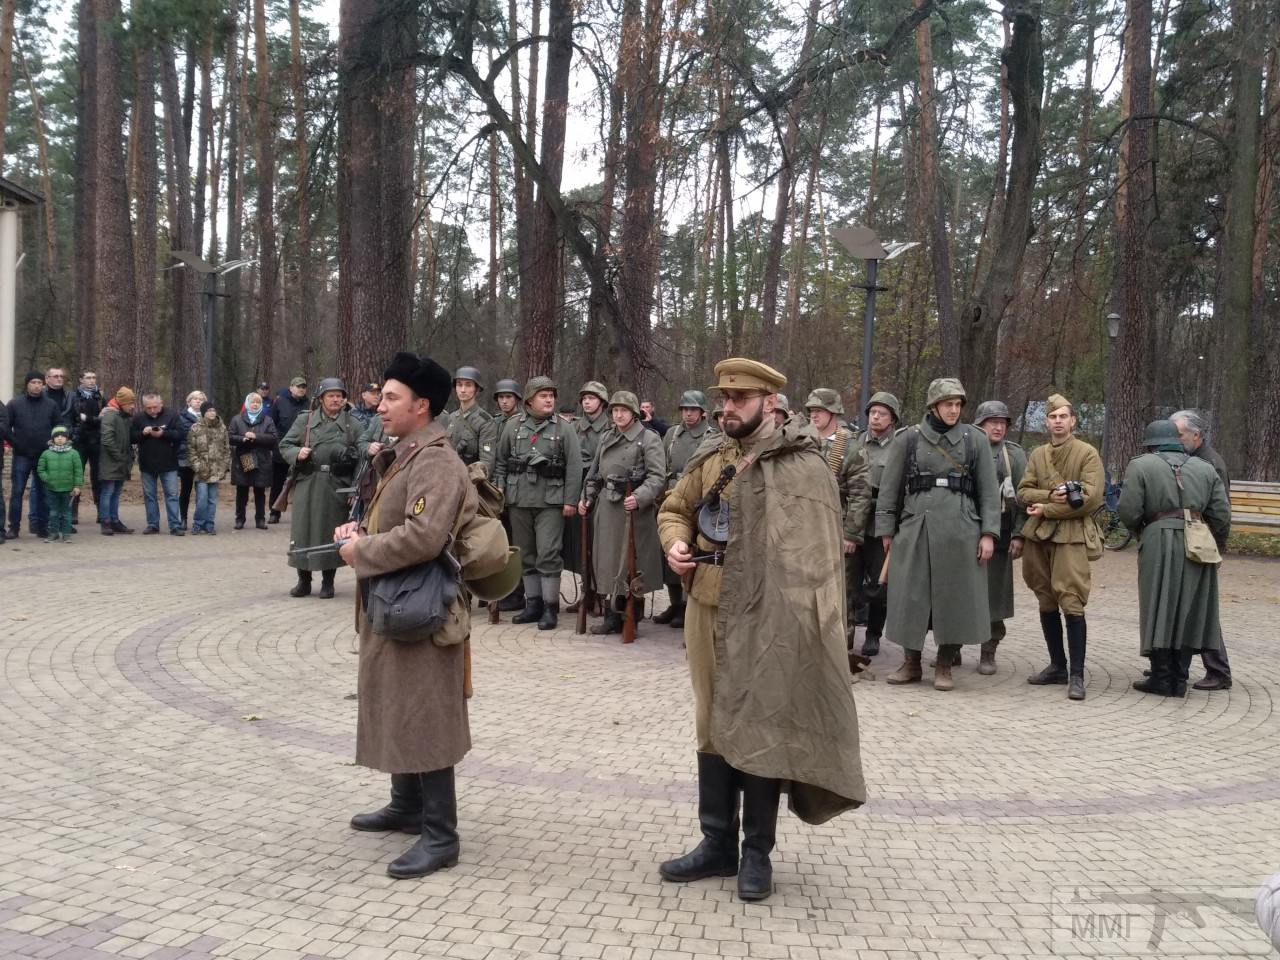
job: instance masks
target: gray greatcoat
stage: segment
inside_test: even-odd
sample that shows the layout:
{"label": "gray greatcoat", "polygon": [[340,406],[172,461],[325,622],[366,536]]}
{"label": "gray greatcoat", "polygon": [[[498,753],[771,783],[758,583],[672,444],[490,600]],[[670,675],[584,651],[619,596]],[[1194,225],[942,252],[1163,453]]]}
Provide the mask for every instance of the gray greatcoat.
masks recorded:
{"label": "gray greatcoat", "polygon": [[1011,441],[1005,440],[991,447],[995,466],[997,483],[1002,485],[1006,477],[1011,477],[1015,497],[1008,501],[1001,495],[1001,530],[987,568],[988,594],[991,622],[1011,619],[1014,613],[1013,562],[1009,552],[1013,539],[1022,539],[1022,521],[1025,517],[1025,509],[1016,501],[1016,490],[1026,470],[1027,455],[1021,446]]}
{"label": "gray greatcoat", "polygon": [[632,488],[639,507],[633,514],[637,573],[643,583],[637,593],[651,593],[663,585],[663,555],[656,524],[657,497],[665,490],[667,469],[662,440],[636,420],[624,433],[612,428],[603,436],[586,480],[586,498],[594,503],[592,514],[592,564],[597,591],[615,596],[626,596],[628,576],[627,537],[627,514],[623,507],[624,493],[608,489],[605,478],[625,475],[630,471],[643,472],[643,480]]}
{"label": "gray greatcoat", "polygon": [[[1222,480],[1207,461],[1181,452],[1161,451],[1140,456],[1131,460],[1125,473],[1117,512],[1124,525],[1139,535],[1139,588],[1141,652],[1146,657],[1154,649],[1219,649],[1221,645],[1218,591],[1218,566],[1194,563],[1185,557],[1184,521],[1181,515],[1155,520],[1158,515],[1185,507],[1200,512],[1220,546],[1225,544],[1230,528],[1230,504]],[[1180,469],[1183,485],[1180,499],[1174,468]]]}
{"label": "gray greatcoat", "polygon": [[680,423],[669,429],[663,440],[668,466],[668,488],[673,487],[684,471],[686,465],[700,445],[710,436],[717,436],[720,432],[709,417],[705,417],[691,429]]}
{"label": "gray greatcoat", "polygon": [[[363,428],[345,407],[333,418],[318,408],[296,419],[285,438],[279,442],[280,455],[292,467],[297,466],[297,482],[291,498],[290,548],[299,548],[332,543],[334,529],[346,521],[349,514],[348,496],[337,491],[351,486],[357,462],[356,445]],[[289,555],[289,566],[310,571],[335,569],[345,564],[334,550],[303,556]],[[298,463],[298,453],[305,441],[312,451],[307,460]],[[307,422],[312,425],[307,435]]]}
{"label": "gray greatcoat", "polygon": [[[980,536],[1000,535],[999,493],[989,441],[978,427],[958,423],[940,436],[926,420],[899,435],[890,447],[882,476],[876,511],[876,535],[892,537],[886,625],[886,636],[908,650],[921,651],[930,628],[938,645],[980,644],[989,641],[991,620],[987,588],[987,569],[976,560]],[[915,459],[919,473],[944,476],[960,467],[972,474],[977,488],[974,496],[936,486],[915,494],[907,490],[909,442],[912,431],[919,431]],[[966,463],[964,435],[969,433],[972,458]]]}
{"label": "gray greatcoat", "polygon": [[[430,638],[408,643],[376,633],[364,616],[358,589],[356,603],[356,621],[359,634],[357,764],[390,773],[428,772],[457,764],[471,747],[464,687],[466,641],[470,633],[469,603],[461,593],[450,609],[447,625]],[[361,526],[367,535],[356,542],[352,567],[360,580],[422,564],[438,556],[452,531],[475,516],[479,500],[466,470],[439,424],[435,421],[404,437],[373,460],[381,480]]]}

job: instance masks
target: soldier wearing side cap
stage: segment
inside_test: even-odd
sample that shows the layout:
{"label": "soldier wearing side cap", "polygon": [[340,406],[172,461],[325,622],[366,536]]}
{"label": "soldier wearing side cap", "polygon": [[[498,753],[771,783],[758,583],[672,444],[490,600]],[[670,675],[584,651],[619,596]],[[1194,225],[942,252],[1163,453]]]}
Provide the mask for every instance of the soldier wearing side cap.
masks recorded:
{"label": "soldier wearing side cap", "polygon": [[537,623],[540,630],[553,630],[558,624],[560,579],[562,572],[563,518],[576,511],[581,492],[581,457],[576,430],[556,416],[557,388],[551,377],[534,376],[525,384],[525,409],[506,423],[498,447],[493,483],[504,491],[515,545],[521,550],[526,601],[524,611],[512,617],[512,624]]}
{"label": "soldier wearing side cap", "polygon": [[[578,506],[579,515],[585,518],[590,510],[593,519],[591,558],[596,588],[608,599],[603,622],[591,628],[591,634],[604,635],[623,632],[623,612],[629,592],[637,598],[656,590],[662,581],[662,554],[656,528],[656,503],[666,484],[666,461],[662,441],[655,432],[644,427],[638,398],[630,391],[616,391],[609,400],[609,414],[613,427],[604,434],[586,478],[583,497]],[[638,583],[631,581],[627,528],[629,513],[635,540],[635,565]]]}
{"label": "soldier wearing side cap", "polygon": [[[522,402],[521,387],[515,379],[505,378],[497,381],[494,388],[494,399],[498,409],[494,416],[498,439],[500,440],[507,423],[517,414]],[[525,604],[524,582],[522,578],[511,593],[497,604],[500,611],[523,611]],[[504,506],[501,519],[510,541],[514,543],[508,508]]]}
{"label": "soldier wearing side cap", "polygon": [[498,437],[498,426],[492,415],[478,403],[478,394],[484,390],[480,372],[473,366],[462,366],[454,373],[454,390],[459,402],[458,410],[448,419],[448,438],[466,466],[478,462],[484,466],[488,477],[493,477]]}
{"label": "soldier wearing side cap", "polygon": [[[779,425],[774,414],[784,375],[761,362],[735,357],[716,364],[716,390],[724,401],[723,438],[701,444],[659,510],[659,533],[672,569],[691,578],[685,618],[685,643],[694,695],[698,769],[698,816],[703,839],[692,852],[661,864],[660,875],[671,883],[737,874],[739,899],[764,900],[773,891],[770,854],[774,846],[780,791],[786,783],[791,810],[806,823],[821,823],[864,802],[856,711],[847,673],[840,547],[842,520],[838,489],[810,427],[795,417]],[[739,852],[739,791],[742,839]]]}
{"label": "soldier wearing side cap", "polygon": [[1022,447],[1006,437],[1012,421],[1007,407],[1002,401],[990,400],[978,405],[973,423],[985,432],[990,443],[1001,494],[1001,527],[987,573],[991,624],[990,639],[982,645],[978,673],[984,675],[994,675],[997,671],[995,656],[999,645],[1006,635],[1005,621],[1014,615],[1013,562],[1021,556],[1023,548],[1022,519],[1025,514],[1016,497],[1016,490],[1025,473],[1027,456]]}
{"label": "soldier wearing side cap", "polygon": [[[609,401],[609,394],[604,384],[593,380],[582,384],[578,396],[582,416],[574,421],[573,428],[577,433],[582,461],[581,472],[584,481],[594,459],[602,438],[611,428],[610,414],[606,407]],[[581,523],[585,522],[576,512],[564,520],[563,551],[564,569],[579,574],[583,573],[580,554],[581,546]],[[576,612],[581,596],[566,608],[566,612]]]}
{"label": "soldier wearing side cap", "polygon": [[[686,390],[680,397],[679,406],[681,422],[669,430],[663,440],[667,461],[667,490],[671,489],[683,474],[687,463],[698,448],[710,437],[719,436],[720,430],[709,418],[710,411],[705,394],[699,390]],[[686,607],[681,578],[664,563],[663,574],[670,601],[668,608],[653,618],[655,623],[668,625],[673,628],[683,628]]]}
{"label": "soldier wearing side cap", "polygon": [[[885,557],[883,542],[869,530],[861,548],[852,555],[853,579],[859,586],[859,595],[850,620],[867,625],[861,654],[870,657],[878,655],[886,617],[886,599],[878,584]],[[873,512],[890,446],[904,428],[900,427],[901,407],[899,400],[891,393],[880,391],[871,396],[864,411],[868,427],[857,438],[867,454],[871,507]]]}
{"label": "soldier wearing side cap", "polygon": [[904,662],[887,680],[892,684],[915,683],[922,679],[921,657],[926,635],[932,629],[938,650],[933,687],[944,692],[954,689],[952,666],[961,645],[985,643],[991,636],[986,571],[1000,528],[1000,502],[990,444],[982,430],[959,421],[967,394],[955,378],[938,378],[929,385],[926,397],[927,412],[919,424],[906,430],[890,447],[878,494],[876,527],[889,558],[887,629],[889,637],[904,648]]}
{"label": "soldier wearing side cap", "polygon": [[[838,392],[828,388],[814,389],[804,403],[810,423],[820,437],[822,454],[837,481],[843,513],[842,551],[845,557],[846,609],[851,612],[858,592],[860,568],[852,559],[864,542],[867,523],[871,510],[870,487],[866,452],[854,433],[840,423],[845,408]],[[846,630],[851,644],[853,631],[850,625]]]}

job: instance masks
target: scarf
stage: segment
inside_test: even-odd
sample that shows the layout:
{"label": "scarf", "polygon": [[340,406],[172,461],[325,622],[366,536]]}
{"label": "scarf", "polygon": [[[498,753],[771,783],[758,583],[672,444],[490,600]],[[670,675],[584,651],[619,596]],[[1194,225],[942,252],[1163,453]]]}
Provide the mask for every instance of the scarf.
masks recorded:
{"label": "scarf", "polygon": [[939,418],[931,409],[926,414],[926,421],[930,427],[936,431],[940,436],[946,434],[952,427]]}
{"label": "scarf", "polygon": [[[262,416],[264,411],[264,406],[260,394],[253,392],[246,396],[244,403],[246,419],[250,425],[256,425],[259,420]],[[258,405],[256,413],[251,407],[249,402],[254,399],[258,400]]]}

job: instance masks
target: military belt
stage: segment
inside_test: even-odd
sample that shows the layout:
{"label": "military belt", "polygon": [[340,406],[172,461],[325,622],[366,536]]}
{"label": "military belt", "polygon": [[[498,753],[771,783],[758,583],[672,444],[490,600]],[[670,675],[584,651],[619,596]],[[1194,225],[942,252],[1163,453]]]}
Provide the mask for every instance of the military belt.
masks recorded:
{"label": "military belt", "polygon": [[713,566],[724,566],[725,556],[724,551],[714,551],[706,553],[694,555],[690,560],[695,563],[700,563]]}
{"label": "military belt", "polygon": [[[1180,508],[1160,512],[1145,520],[1143,525],[1148,525],[1164,519],[1172,519],[1170,518],[1184,519],[1184,510]],[[1191,519],[1197,521],[1204,521],[1200,512],[1195,510],[1188,510]]]}
{"label": "military belt", "polygon": [[318,466],[321,473],[327,473],[331,471],[331,465],[326,464]]}

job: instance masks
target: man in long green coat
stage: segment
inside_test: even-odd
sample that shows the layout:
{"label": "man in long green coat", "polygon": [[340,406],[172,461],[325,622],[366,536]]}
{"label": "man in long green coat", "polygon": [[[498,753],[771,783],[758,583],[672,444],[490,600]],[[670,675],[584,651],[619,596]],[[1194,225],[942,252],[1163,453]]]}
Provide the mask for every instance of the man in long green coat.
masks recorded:
{"label": "man in long green coat", "polygon": [[[347,520],[349,512],[347,495],[338,491],[351,486],[358,460],[357,444],[362,432],[360,422],[351,414],[344,382],[337,378],[328,378],[320,382],[317,406],[296,419],[279,446],[280,453],[297,478],[291,499],[291,531],[289,565],[297,569],[298,581],[290,591],[292,597],[305,597],[311,593],[313,571],[322,571],[322,585],[318,595],[321,599],[333,598],[336,568],[345,564],[333,544],[335,528]],[[296,550],[328,544],[332,549],[299,555]]]}
{"label": "man in long green coat", "polygon": [[[724,441],[703,443],[659,511],[659,531],[672,569],[692,577],[684,632],[694,696],[698,755],[698,816],[703,838],[694,851],[661,864],[660,875],[671,883],[738,874],[738,898],[759,901],[772,893],[771,852],[775,844],[780,790],[788,792],[790,809],[806,823],[821,823],[865,802],[855,703],[848,677],[844,631],[840,504],[835,481],[821,456],[813,431],[797,417],[779,426],[774,416],[777,394],[786,377],[766,364],[734,357],[716,364],[717,389],[724,399]],[[727,542],[710,541],[698,524],[699,505],[725,473],[726,465],[737,471],[719,494],[731,509]],[[742,790],[742,842],[739,860],[738,790]]]}
{"label": "man in long green coat", "polygon": [[[522,399],[520,385],[513,379],[505,378],[497,381],[494,390],[494,397],[497,407],[494,417],[497,428],[497,435],[500,441],[506,424],[517,415]],[[524,584],[522,579],[508,596],[499,601],[498,608],[503,611],[522,611],[525,606]],[[505,504],[501,518],[509,538],[513,543],[509,512]]]}
{"label": "man in long green coat", "polygon": [[982,645],[978,674],[993,675],[997,672],[995,655],[999,645],[1006,635],[1005,621],[1014,615],[1013,562],[1021,556],[1023,545],[1022,526],[1023,510],[1017,500],[1016,491],[1026,469],[1027,455],[1021,446],[1006,437],[1012,421],[1007,407],[1002,401],[993,400],[980,403],[975,413],[974,424],[986,433],[991,447],[1001,499],[1001,528],[987,572],[991,627],[990,639]]}
{"label": "man in long green coat", "polygon": [[[593,380],[583,384],[578,393],[581,415],[571,424],[578,436],[582,465],[581,471],[584,483],[602,439],[612,426],[608,406],[609,394],[604,384]],[[563,552],[564,569],[580,575],[584,573],[581,557],[582,524],[588,522],[575,511],[574,515],[564,519]],[[585,586],[592,581],[586,576],[582,581],[584,589],[576,601],[566,608],[566,612],[576,613],[585,592]],[[590,598],[589,610],[594,604],[594,595]]]}
{"label": "man in long green coat", "polygon": [[[868,522],[868,531],[861,548],[853,554],[854,580],[858,585],[858,595],[850,618],[855,623],[865,623],[866,631],[861,653],[867,657],[874,657],[879,653],[887,612],[886,598],[878,586],[885,559],[883,543],[874,533],[874,513]],[[871,508],[874,512],[884,469],[892,443],[905,428],[900,426],[901,404],[897,397],[887,391],[876,391],[869,399],[864,411],[867,427],[858,437],[867,455]]]}
{"label": "man in long green coat", "polygon": [[921,657],[926,635],[931,629],[939,648],[934,677],[935,690],[953,690],[952,665],[961,645],[986,643],[991,637],[986,567],[1000,531],[1000,496],[989,442],[982,430],[959,421],[967,395],[957,378],[939,378],[931,383],[926,394],[927,413],[920,423],[904,432],[891,446],[882,476],[876,511],[876,531],[890,556],[886,634],[904,648],[904,662],[887,680],[892,684],[914,683],[922,679]]}
{"label": "man in long green coat", "polygon": [[1130,461],[1125,474],[1117,510],[1123,524],[1142,538],[1139,554],[1139,586],[1141,654],[1151,660],[1150,678],[1133,683],[1135,689],[1164,696],[1184,696],[1191,654],[1220,645],[1218,565],[1197,563],[1186,557],[1184,509],[1204,520],[1221,550],[1230,531],[1230,504],[1222,481],[1209,463],[1184,451],[1176,425],[1167,419],[1149,424],[1142,442],[1149,452]]}
{"label": "man in long green coat", "polygon": [[[593,635],[606,635],[623,631],[623,612],[629,594],[643,603],[643,595],[657,590],[662,582],[662,554],[656,526],[656,506],[659,495],[665,490],[667,469],[663,444],[657,433],[642,426],[639,399],[630,391],[616,391],[610,400],[609,411],[613,427],[603,436],[587,476],[578,514],[585,519],[590,510],[593,517],[591,561],[597,590],[612,599],[606,606],[604,621],[590,630]],[[627,532],[628,518],[633,526],[638,584],[631,582]]]}

